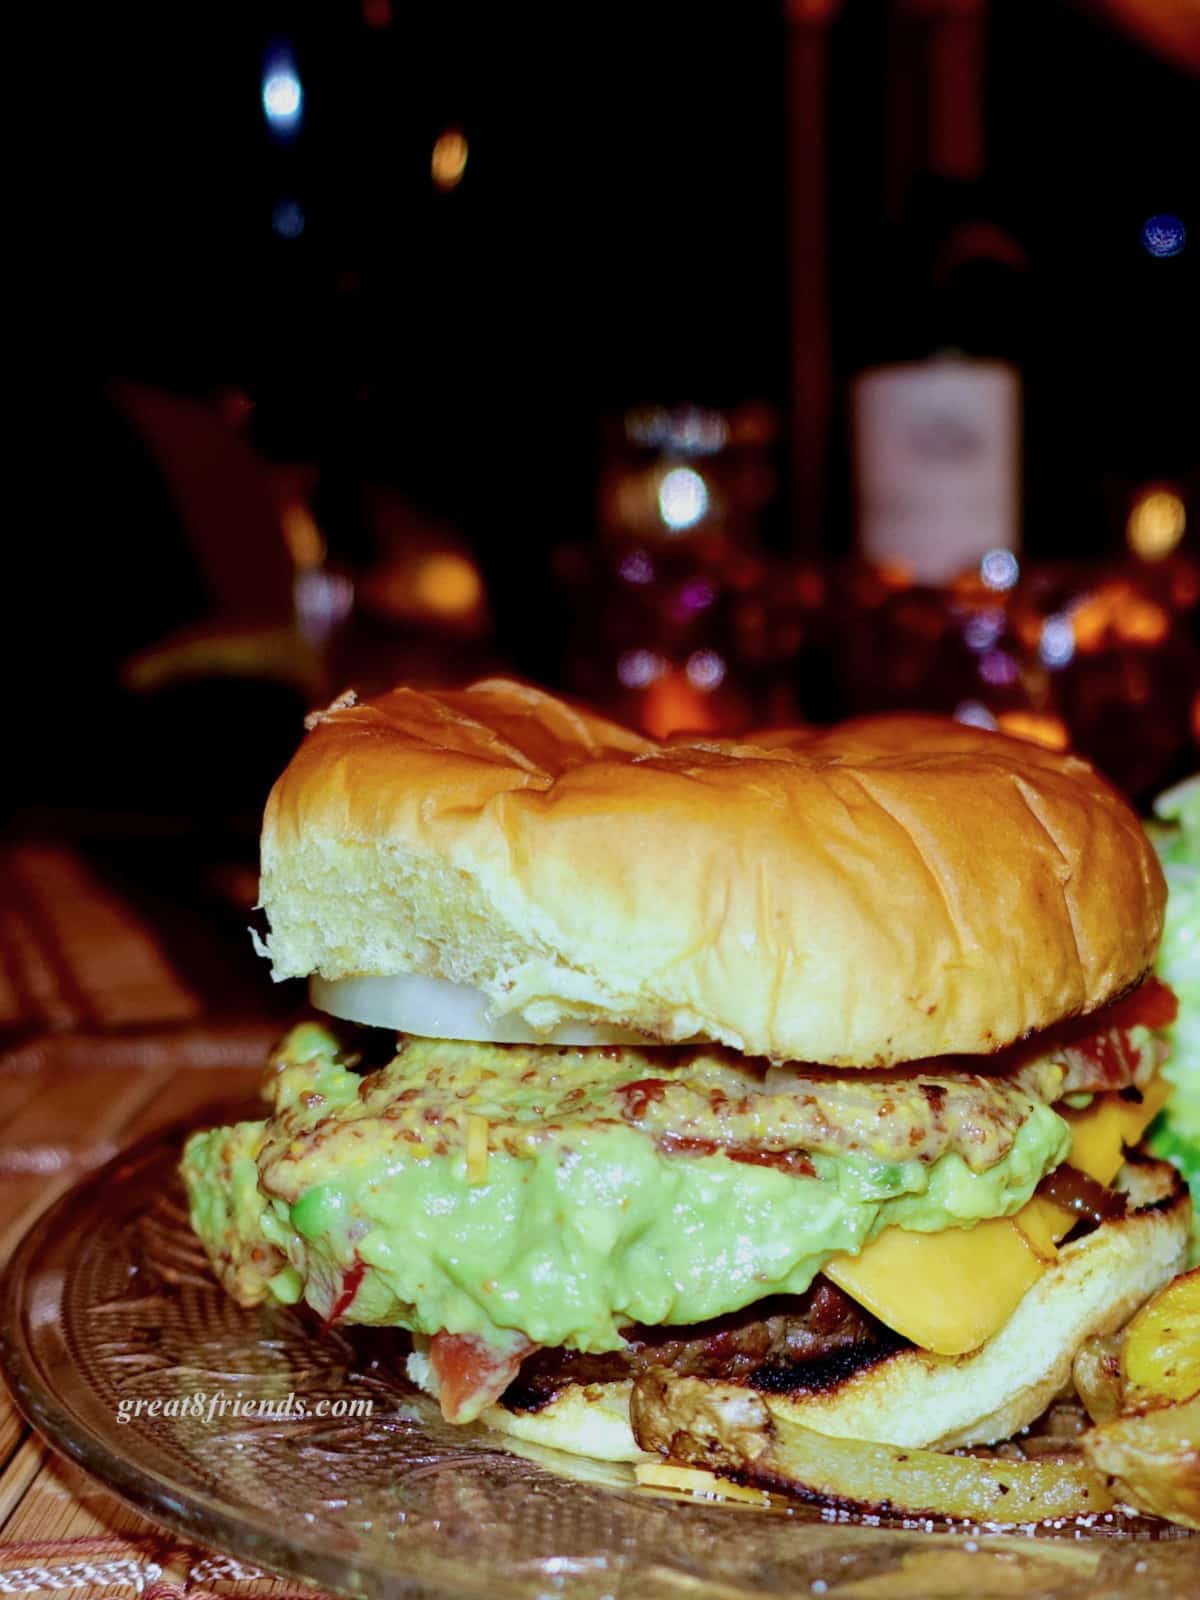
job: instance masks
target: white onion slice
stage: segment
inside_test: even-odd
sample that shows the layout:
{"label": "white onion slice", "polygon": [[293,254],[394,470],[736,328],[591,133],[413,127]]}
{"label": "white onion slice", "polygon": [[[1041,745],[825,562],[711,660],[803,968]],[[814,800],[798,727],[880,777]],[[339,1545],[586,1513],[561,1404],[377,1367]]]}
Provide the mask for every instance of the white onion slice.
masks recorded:
{"label": "white onion slice", "polygon": [[565,1024],[546,1034],[536,1032],[515,1012],[493,1016],[487,996],[475,987],[419,974],[399,974],[391,976],[366,976],[329,980],[313,975],[309,981],[309,998],[315,1007],[342,1019],[427,1037],[486,1042],[579,1045],[634,1044],[645,1047],[649,1043],[644,1036],[627,1029],[576,1022]]}

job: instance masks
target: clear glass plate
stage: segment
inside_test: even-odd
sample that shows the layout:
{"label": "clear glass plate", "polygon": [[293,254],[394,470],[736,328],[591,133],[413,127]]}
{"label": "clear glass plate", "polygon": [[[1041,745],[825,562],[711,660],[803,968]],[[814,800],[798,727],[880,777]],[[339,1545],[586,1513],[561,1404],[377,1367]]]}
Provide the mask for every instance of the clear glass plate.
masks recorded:
{"label": "clear glass plate", "polygon": [[[452,1429],[405,1382],[388,1332],[320,1332],[306,1313],[277,1308],[243,1312],[218,1289],[189,1230],[176,1171],[179,1133],[138,1145],[66,1196],[34,1227],[9,1266],[0,1333],[0,1350],[21,1409],[54,1446],[143,1513],[190,1537],[260,1564],[349,1593],[454,1600],[527,1600],[566,1593],[584,1600],[685,1596],[689,1600],[818,1594],[866,1600],[925,1600],[925,1596],[1138,1597],[1145,1600],[1195,1595],[1200,1587],[1200,1539],[1152,1535],[1145,1523],[1044,1537],[929,1532],[824,1520],[812,1508],[705,1503],[637,1487],[629,1469],[586,1464],[550,1451],[515,1454],[478,1429]],[[310,1409],[306,1418],[233,1415],[234,1399],[283,1401],[290,1393]],[[225,1398],[226,1415],[193,1415],[192,1395]],[[346,1401],[371,1401],[370,1417],[346,1415]]]}

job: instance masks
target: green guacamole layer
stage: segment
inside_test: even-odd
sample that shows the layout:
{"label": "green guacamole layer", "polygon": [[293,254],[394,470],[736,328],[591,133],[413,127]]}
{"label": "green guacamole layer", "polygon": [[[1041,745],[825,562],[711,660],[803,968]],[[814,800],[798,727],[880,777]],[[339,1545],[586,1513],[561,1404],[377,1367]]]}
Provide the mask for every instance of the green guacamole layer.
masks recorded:
{"label": "green guacamole layer", "polygon": [[[964,1109],[961,1132],[943,1125],[923,1160],[877,1153],[888,1144],[859,1133],[869,1122],[866,1099],[841,1110],[853,1126],[805,1143],[801,1157],[740,1136],[760,1125],[765,1085],[711,1060],[664,1068],[653,1051],[571,1051],[410,1040],[388,1066],[364,1076],[342,1062],[337,1037],[318,1023],[304,1023],[289,1035],[275,1056],[270,1117],[193,1135],[182,1158],[193,1224],[226,1288],[243,1304],[304,1299],[325,1319],[472,1334],[501,1349],[519,1332],[536,1344],[600,1352],[620,1348],[623,1325],[694,1324],[771,1295],[803,1292],[831,1254],[853,1251],[888,1225],[930,1232],[1016,1212],[1068,1151],[1068,1126],[1043,1100],[1006,1083],[986,1166],[978,1160],[980,1119]],[[888,1080],[879,1127],[894,1125],[896,1100],[911,1093],[940,1108],[947,1090],[932,1096],[914,1079],[910,1088]],[[686,1108],[686,1137],[660,1127],[663,1106]],[[794,1089],[795,1116],[812,1124],[812,1095]],[[1000,1095],[980,1078],[980,1097]],[[771,1126],[787,1117],[773,1104]]]}

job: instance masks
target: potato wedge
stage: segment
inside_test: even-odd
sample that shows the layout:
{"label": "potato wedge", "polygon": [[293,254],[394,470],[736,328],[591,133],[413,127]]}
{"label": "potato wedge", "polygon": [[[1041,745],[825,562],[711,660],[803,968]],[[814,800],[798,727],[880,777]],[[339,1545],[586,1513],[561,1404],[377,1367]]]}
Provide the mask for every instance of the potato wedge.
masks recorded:
{"label": "potato wedge", "polygon": [[1124,1384],[1124,1409],[1138,1410],[1168,1402],[1183,1402],[1200,1392],[1200,1267],[1173,1279],[1154,1295],[1130,1321],[1124,1336],[1120,1367]]}
{"label": "potato wedge", "polygon": [[634,1382],[630,1412],[639,1445],[683,1465],[703,1468],[734,1480],[812,1501],[903,1516],[949,1517],[983,1523],[1026,1523],[1105,1511],[1113,1502],[1103,1480],[1081,1461],[993,1461],[828,1436],[772,1414],[759,1394],[734,1385],[650,1371]]}
{"label": "potato wedge", "polygon": [[1085,1341],[1076,1353],[1072,1371],[1072,1380],[1077,1393],[1093,1423],[1106,1422],[1116,1417],[1122,1408],[1123,1388],[1121,1365],[1122,1341],[1120,1334],[1094,1337]]}
{"label": "potato wedge", "polygon": [[1084,1455],[1095,1471],[1112,1477],[1117,1497],[1140,1509],[1200,1531],[1200,1395],[1186,1402],[1155,1407],[1142,1412],[1126,1415],[1093,1428],[1082,1436],[1080,1442]]}

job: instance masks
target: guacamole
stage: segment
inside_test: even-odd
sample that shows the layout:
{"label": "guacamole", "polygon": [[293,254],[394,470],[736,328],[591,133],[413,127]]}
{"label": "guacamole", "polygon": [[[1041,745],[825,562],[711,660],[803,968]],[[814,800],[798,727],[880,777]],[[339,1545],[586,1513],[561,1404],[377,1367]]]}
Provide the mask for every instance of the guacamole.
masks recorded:
{"label": "guacamole", "polygon": [[1068,1125],[1045,1103],[1062,1083],[1059,1068],[1047,1073],[1044,1100],[1012,1079],[963,1073],[826,1075],[830,1098],[822,1104],[803,1075],[776,1077],[717,1050],[681,1058],[629,1049],[574,1050],[403,1039],[392,1063],[364,1076],[342,1061],[336,1035],[317,1023],[295,1028],[275,1056],[269,1118],[193,1135],[182,1160],[194,1225],[227,1289],[243,1304],[304,1299],[322,1318],[473,1335],[500,1350],[519,1333],[534,1344],[600,1352],[618,1349],[627,1324],[690,1324],[732,1311],[770,1294],[803,1292],[831,1254],[856,1250],[887,1225],[932,1232],[1018,1211],[1069,1148]]}

